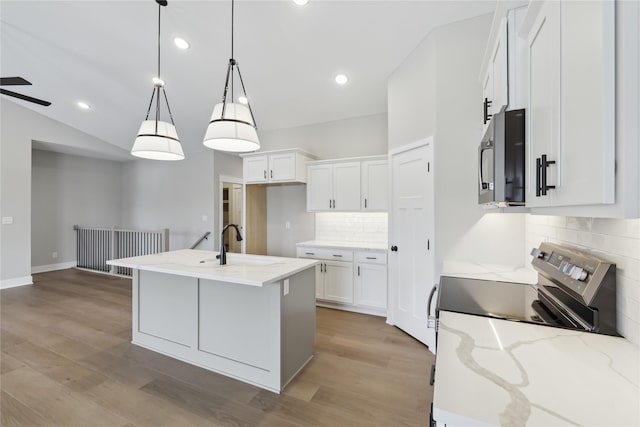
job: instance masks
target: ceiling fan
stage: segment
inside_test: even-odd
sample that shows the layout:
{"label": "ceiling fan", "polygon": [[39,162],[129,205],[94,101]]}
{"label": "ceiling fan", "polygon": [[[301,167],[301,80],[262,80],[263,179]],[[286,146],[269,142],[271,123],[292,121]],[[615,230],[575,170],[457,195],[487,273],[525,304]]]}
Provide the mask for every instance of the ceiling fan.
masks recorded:
{"label": "ceiling fan", "polygon": [[[18,93],[0,88],[0,94],[6,95],[30,102],[38,104],[43,106],[47,106],[51,105],[51,102],[42,100]],[[12,86],[27,85],[31,85],[30,82],[21,77],[8,77],[4,78],[0,78],[0,86]]]}

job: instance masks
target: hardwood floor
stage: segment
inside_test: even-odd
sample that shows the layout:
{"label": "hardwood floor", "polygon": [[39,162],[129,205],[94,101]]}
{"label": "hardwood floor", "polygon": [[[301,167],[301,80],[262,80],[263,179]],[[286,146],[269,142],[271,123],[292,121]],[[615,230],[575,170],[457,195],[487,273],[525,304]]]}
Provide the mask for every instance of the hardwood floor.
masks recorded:
{"label": "hardwood floor", "polygon": [[314,359],[280,395],[263,390],[130,344],[131,334],[131,293],[129,280],[73,270],[64,270],[34,275],[34,285],[1,290],[0,421],[1,426],[259,426],[398,426],[427,425],[432,394],[429,377],[433,357],[427,348],[399,330],[386,324],[382,318],[321,308],[317,308],[317,333]]}

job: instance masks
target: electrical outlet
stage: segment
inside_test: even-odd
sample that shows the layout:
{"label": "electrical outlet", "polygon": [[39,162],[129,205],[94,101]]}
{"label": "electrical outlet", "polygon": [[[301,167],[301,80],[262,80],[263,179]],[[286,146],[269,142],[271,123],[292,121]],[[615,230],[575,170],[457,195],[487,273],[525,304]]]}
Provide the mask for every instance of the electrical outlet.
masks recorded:
{"label": "electrical outlet", "polygon": [[286,229],[290,229],[291,228],[291,224],[290,221],[286,221],[285,223],[285,227]]}
{"label": "electrical outlet", "polygon": [[58,253],[56,252],[52,252],[52,258],[56,259],[57,257],[58,259]]}
{"label": "electrical outlet", "polygon": [[284,281],[283,292],[284,296],[288,295],[289,293],[289,288],[290,282],[289,284],[289,279],[285,279]]}
{"label": "electrical outlet", "polygon": [[13,224],[13,217],[9,217],[11,216],[7,217],[2,217],[2,224],[4,225],[8,225]]}
{"label": "electrical outlet", "polygon": [[202,215],[202,221],[205,222],[209,219],[208,218],[207,215]]}

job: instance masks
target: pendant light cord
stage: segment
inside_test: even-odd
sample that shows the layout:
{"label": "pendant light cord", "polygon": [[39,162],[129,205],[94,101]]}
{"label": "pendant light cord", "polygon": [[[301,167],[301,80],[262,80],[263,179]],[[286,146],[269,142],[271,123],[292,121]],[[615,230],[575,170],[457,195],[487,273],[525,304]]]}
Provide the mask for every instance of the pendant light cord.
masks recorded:
{"label": "pendant light cord", "polygon": [[160,65],[161,45],[160,47],[161,39],[161,11],[162,5],[158,3],[158,54],[158,58],[157,65],[158,69],[157,78],[161,80],[160,71]]}

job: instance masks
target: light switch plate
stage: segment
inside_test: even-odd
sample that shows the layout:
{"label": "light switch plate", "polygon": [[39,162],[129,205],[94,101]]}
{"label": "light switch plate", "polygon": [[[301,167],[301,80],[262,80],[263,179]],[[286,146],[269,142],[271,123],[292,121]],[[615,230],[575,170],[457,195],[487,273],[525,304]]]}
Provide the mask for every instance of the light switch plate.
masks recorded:
{"label": "light switch plate", "polygon": [[11,216],[7,217],[2,217],[2,224],[4,225],[8,225],[13,224],[13,217],[9,217]]}
{"label": "light switch plate", "polygon": [[285,279],[284,282],[283,288],[283,292],[284,296],[288,295],[289,293],[289,288],[290,282],[289,284],[289,279]]}

